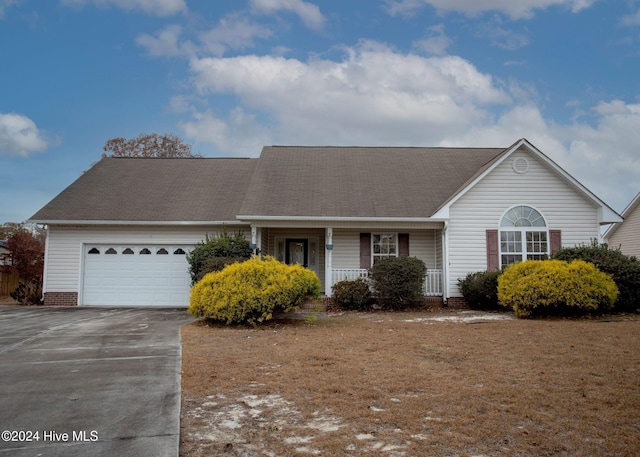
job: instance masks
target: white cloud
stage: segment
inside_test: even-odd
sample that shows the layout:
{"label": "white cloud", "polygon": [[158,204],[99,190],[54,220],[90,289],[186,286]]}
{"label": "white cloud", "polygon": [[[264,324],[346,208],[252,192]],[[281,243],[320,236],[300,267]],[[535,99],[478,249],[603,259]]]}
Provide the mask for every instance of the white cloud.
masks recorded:
{"label": "white cloud", "polygon": [[43,134],[32,120],[25,116],[13,113],[0,113],[0,155],[10,155],[27,156],[33,153],[45,150],[48,146],[47,141],[43,138]]}
{"label": "white cloud", "polygon": [[428,36],[413,43],[414,48],[422,50],[432,55],[444,55],[448,47],[452,44],[452,40],[446,36],[444,29],[444,24],[439,24],[428,28]]}
{"label": "white cloud", "polygon": [[192,55],[195,51],[195,47],[192,42],[186,41],[180,42],[180,37],[182,33],[182,27],[175,25],[170,25],[156,34],[155,36],[147,34],[141,34],[135,40],[137,44],[147,49],[147,52],[152,56],[171,56]]}
{"label": "white cloud", "polygon": [[16,5],[18,1],[19,0],[0,0],[0,19],[4,19],[5,18],[6,10],[12,6]]}
{"label": "white cloud", "polygon": [[575,13],[591,6],[597,0],[485,0],[481,1],[475,0],[387,0],[387,11],[392,15],[411,15],[424,6],[430,5],[440,12],[445,13],[455,11],[471,16],[490,11],[502,12],[513,19],[531,18],[536,10],[543,10],[551,6],[565,6]]}
{"label": "white cloud", "polygon": [[498,19],[494,19],[493,21],[482,24],[479,28],[479,34],[491,40],[492,44],[500,48],[512,51],[519,49],[528,45],[530,41],[528,34],[525,32],[517,32],[503,27]]}
{"label": "white cloud", "polygon": [[263,146],[272,143],[269,131],[264,127],[256,123],[254,115],[246,113],[242,108],[235,108],[229,113],[228,120],[221,119],[209,110],[202,112],[194,111],[190,120],[180,122],[179,126],[187,137],[192,139],[197,143],[213,145],[220,150],[225,151],[227,155],[247,157],[258,155]]}
{"label": "white cloud", "polygon": [[312,29],[317,30],[322,29],[326,21],[318,6],[314,4],[300,0],[250,0],[250,6],[254,12],[266,14],[272,14],[282,10],[291,12],[299,16],[306,26]]}
{"label": "white cloud", "polygon": [[220,20],[217,26],[207,31],[200,34],[200,39],[203,44],[205,50],[217,56],[223,55],[226,49],[238,50],[253,47],[255,38],[269,38],[272,34],[271,30],[265,26],[256,23],[235,13]]}
{"label": "white cloud", "polygon": [[63,5],[81,7],[88,3],[101,7],[114,6],[129,11],[139,10],[149,14],[160,16],[167,16],[179,13],[183,13],[187,11],[187,6],[185,0],[60,0]]}
{"label": "white cloud", "polygon": [[184,30],[180,25],[170,25],[153,35],[141,34],[136,39],[136,43],[146,49],[149,55],[157,57],[193,56],[204,53],[222,56],[228,49],[237,50],[255,46],[255,38],[268,38],[273,34],[267,27],[253,22],[237,14],[232,14],[221,19],[217,25],[208,30],[197,33],[198,39],[196,43],[182,38]]}
{"label": "white cloud", "polygon": [[230,58],[214,58],[192,59],[191,64],[194,82],[201,93],[233,94],[240,99],[244,107],[267,115],[273,124],[276,138],[282,138],[289,142],[318,143],[403,144],[414,143],[431,144],[447,132],[454,134],[469,125],[482,123],[487,114],[482,106],[507,104],[511,102],[509,95],[495,84],[491,76],[478,72],[472,64],[459,57],[428,57],[399,54],[380,44],[368,42],[347,50],[346,58],[338,62],[316,59],[307,62],[271,56],[242,56]]}
{"label": "white cloud", "polygon": [[628,15],[623,16],[622,21],[622,25],[629,26],[636,26],[640,25],[640,11],[639,9],[636,13]]}

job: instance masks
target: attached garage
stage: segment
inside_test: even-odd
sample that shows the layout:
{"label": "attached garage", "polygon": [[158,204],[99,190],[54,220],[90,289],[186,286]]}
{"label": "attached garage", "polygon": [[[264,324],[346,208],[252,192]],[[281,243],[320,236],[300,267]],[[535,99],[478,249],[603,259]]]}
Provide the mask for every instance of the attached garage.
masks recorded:
{"label": "attached garage", "polygon": [[150,306],[181,307],[188,306],[190,290],[190,276],[188,272],[189,266],[185,255],[194,246],[184,245],[113,245],[86,244],[84,248],[84,258],[81,305],[119,306]]}

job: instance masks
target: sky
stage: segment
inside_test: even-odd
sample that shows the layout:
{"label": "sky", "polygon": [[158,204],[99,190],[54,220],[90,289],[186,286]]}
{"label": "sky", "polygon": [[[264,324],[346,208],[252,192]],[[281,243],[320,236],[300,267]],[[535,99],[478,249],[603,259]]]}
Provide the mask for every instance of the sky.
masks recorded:
{"label": "sky", "polygon": [[141,133],[175,133],[205,157],[258,157],[264,145],[309,145],[507,147],[524,137],[619,213],[640,190],[640,0],[233,0],[0,0],[0,223],[25,221],[100,159],[106,140],[117,137],[133,138]]}

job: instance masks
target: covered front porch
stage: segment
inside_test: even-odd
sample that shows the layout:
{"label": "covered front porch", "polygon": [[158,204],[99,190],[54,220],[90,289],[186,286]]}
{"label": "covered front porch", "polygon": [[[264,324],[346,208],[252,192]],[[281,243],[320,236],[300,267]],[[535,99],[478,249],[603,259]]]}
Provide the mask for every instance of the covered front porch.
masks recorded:
{"label": "covered front porch", "polygon": [[370,266],[380,257],[408,255],[422,259],[428,268],[424,284],[424,294],[429,297],[441,297],[445,295],[446,276],[443,267],[446,256],[443,224],[434,223],[394,224],[386,221],[364,226],[343,223],[330,227],[302,227],[300,223],[284,226],[273,221],[262,221],[251,225],[251,242],[256,252],[274,257],[280,261],[291,264],[296,263],[301,264],[316,272],[321,282],[321,291],[326,296],[331,296],[332,285],[340,281],[367,277]]}

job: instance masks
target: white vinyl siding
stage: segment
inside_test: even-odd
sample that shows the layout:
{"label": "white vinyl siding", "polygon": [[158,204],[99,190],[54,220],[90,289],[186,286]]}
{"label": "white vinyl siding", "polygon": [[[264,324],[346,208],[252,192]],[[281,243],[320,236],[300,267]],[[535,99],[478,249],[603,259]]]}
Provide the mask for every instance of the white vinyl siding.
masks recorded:
{"label": "white vinyl siding", "polygon": [[[449,291],[451,296],[460,296],[457,286],[457,278],[463,278],[470,272],[486,270],[487,266],[486,245],[486,230],[496,230],[505,211],[516,205],[530,205],[544,215],[549,230],[562,230],[562,245],[570,247],[582,243],[589,243],[591,239],[600,237],[596,208],[551,170],[533,156],[520,150],[515,152],[451,206],[448,232],[449,242]],[[516,173],[512,167],[513,159],[527,159],[530,167],[526,173]]]}
{"label": "white vinyl siding", "polygon": [[[376,233],[376,230],[366,229],[359,230],[343,229],[334,229],[333,234],[333,249],[332,260],[334,269],[343,269],[360,268],[360,233]],[[423,260],[428,268],[441,268],[441,261],[442,255],[440,230],[405,230],[399,229],[394,233],[409,233],[409,255],[413,257],[417,257]]]}
{"label": "white vinyl siding", "polygon": [[[217,234],[223,227],[156,227],[142,226],[138,227],[60,226],[52,225],[49,229],[48,250],[45,269],[46,273],[46,292],[81,292],[83,265],[83,246],[91,244],[136,245],[193,245],[203,240],[206,234]],[[240,228],[233,227],[232,231],[242,230],[246,237],[250,232],[250,227]]]}
{"label": "white vinyl siding", "polygon": [[620,247],[621,251],[626,255],[640,257],[640,203],[634,210],[629,213],[613,234],[608,241],[610,247],[615,248]]}

